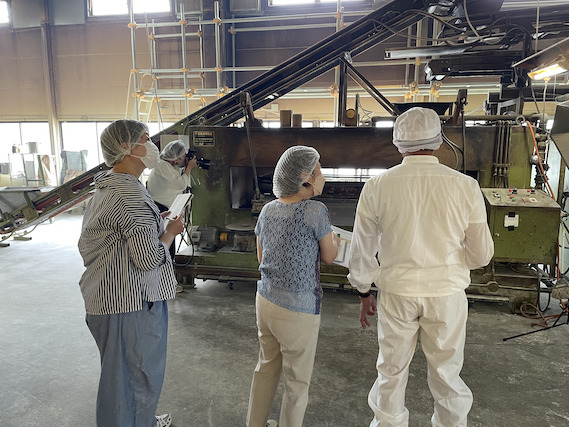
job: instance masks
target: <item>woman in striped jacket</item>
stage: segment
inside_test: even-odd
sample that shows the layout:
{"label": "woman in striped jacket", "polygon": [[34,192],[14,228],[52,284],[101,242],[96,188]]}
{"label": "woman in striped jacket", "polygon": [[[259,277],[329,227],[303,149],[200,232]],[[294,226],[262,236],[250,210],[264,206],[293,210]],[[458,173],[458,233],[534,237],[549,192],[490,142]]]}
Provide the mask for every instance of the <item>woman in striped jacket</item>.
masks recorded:
{"label": "woman in striped jacket", "polygon": [[166,223],[161,215],[139,178],[144,169],[156,167],[159,151],[150,139],[146,125],[135,120],[119,120],[108,126],[101,135],[101,146],[106,164],[113,169],[99,173],[95,178],[95,192],[85,212],[81,234],[78,245],[86,269],[79,282],[86,309],[86,321],[100,351],[101,369],[96,414],[98,427],[167,427],[172,423],[169,415],[155,416],[165,372],[168,317],[167,300],[175,297],[176,278],[168,249],[177,234],[183,231],[183,218]]}

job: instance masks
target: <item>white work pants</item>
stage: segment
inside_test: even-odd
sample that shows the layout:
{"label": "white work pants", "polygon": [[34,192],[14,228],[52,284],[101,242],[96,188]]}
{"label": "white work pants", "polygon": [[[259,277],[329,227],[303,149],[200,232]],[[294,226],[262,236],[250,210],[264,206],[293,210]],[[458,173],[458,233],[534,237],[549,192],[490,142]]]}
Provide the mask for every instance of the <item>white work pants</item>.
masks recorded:
{"label": "white work pants", "polygon": [[258,332],[260,347],[258,364],[255,369],[251,386],[250,397],[247,418],[247,427],[265,427],[272,405],[282,371],[284,375],[284,392],[278,427],[301,427],[308,400],[308,393],[314,362],[320,323],[320,315],[296,312],[281,307],[267,300],[257,293],[256,300],[256,309]]}
{"label": "white work pants", "polygon": [[405,405],[405,392],[410,364],[415,351],[419,332],[423,351],[427,360],[427,379],[429,388],[434,399],[434,413],[431,419],[433,427],[463,427],[467,425],[467,415],[472,405],[472,393],[460,377],[463,361],[468,304],[465,292],[459,292],[449,296],[425,298],[400,296],[382,292],[378,303],[378,331],[379,353],[377,363],[378,377],[368,396],[368,402],[375,415],[369,427],[407,427],[409,423],[409,413]]}

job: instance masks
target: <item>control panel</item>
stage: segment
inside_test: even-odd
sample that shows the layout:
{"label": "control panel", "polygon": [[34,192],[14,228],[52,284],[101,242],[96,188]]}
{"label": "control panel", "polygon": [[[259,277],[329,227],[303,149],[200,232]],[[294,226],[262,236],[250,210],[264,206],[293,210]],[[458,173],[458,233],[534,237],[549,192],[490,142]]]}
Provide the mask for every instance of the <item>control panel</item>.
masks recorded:
{"label": "control panel", "polygon": [[542,190],[531,189],[501,188],[483,188],[482,191],[485,199],[488,217],[488,222],[494,242],[495,248],[494,260],[503,262],[555,264],[557,248],[560,220],[560,207],[554,199]]}

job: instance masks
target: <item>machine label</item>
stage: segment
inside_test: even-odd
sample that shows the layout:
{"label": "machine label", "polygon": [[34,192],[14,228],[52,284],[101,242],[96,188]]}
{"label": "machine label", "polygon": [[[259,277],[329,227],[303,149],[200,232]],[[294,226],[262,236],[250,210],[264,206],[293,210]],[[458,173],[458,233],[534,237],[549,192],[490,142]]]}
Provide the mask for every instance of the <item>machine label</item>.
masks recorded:
{"label": "machine label", "polygon": [[504,219],[504,227],[508,228],[511,227],[518,227],[519,225],[519,215],[515,214],[517,215],[513,216],[506,215]]}
{"label": "machine label", "polygon": [[194,146],[214,146],[215,142],[214,131],[199,130],[197,131],[193,131],[193,140]]}

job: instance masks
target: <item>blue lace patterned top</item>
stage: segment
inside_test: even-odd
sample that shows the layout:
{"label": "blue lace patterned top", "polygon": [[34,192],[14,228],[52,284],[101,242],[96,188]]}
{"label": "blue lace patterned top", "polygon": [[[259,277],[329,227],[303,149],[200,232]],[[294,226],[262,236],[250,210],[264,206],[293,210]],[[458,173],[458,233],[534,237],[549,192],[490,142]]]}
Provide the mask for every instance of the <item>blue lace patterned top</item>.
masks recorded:
{"label": "blue lace patterned top", "polygon": [[259,268],[261,275],[257,289],[261,296],[282,307],[293,311],[316,314],[321,314],[322,288],[320,284],[320,267],[319,240],[332,231],[327,207],[323,203],[312,200],[304,200],[296,203],[286,204],[274,200],[263,207],[258,219],[255,231],[258,237],[262,251],[262,261]]}

